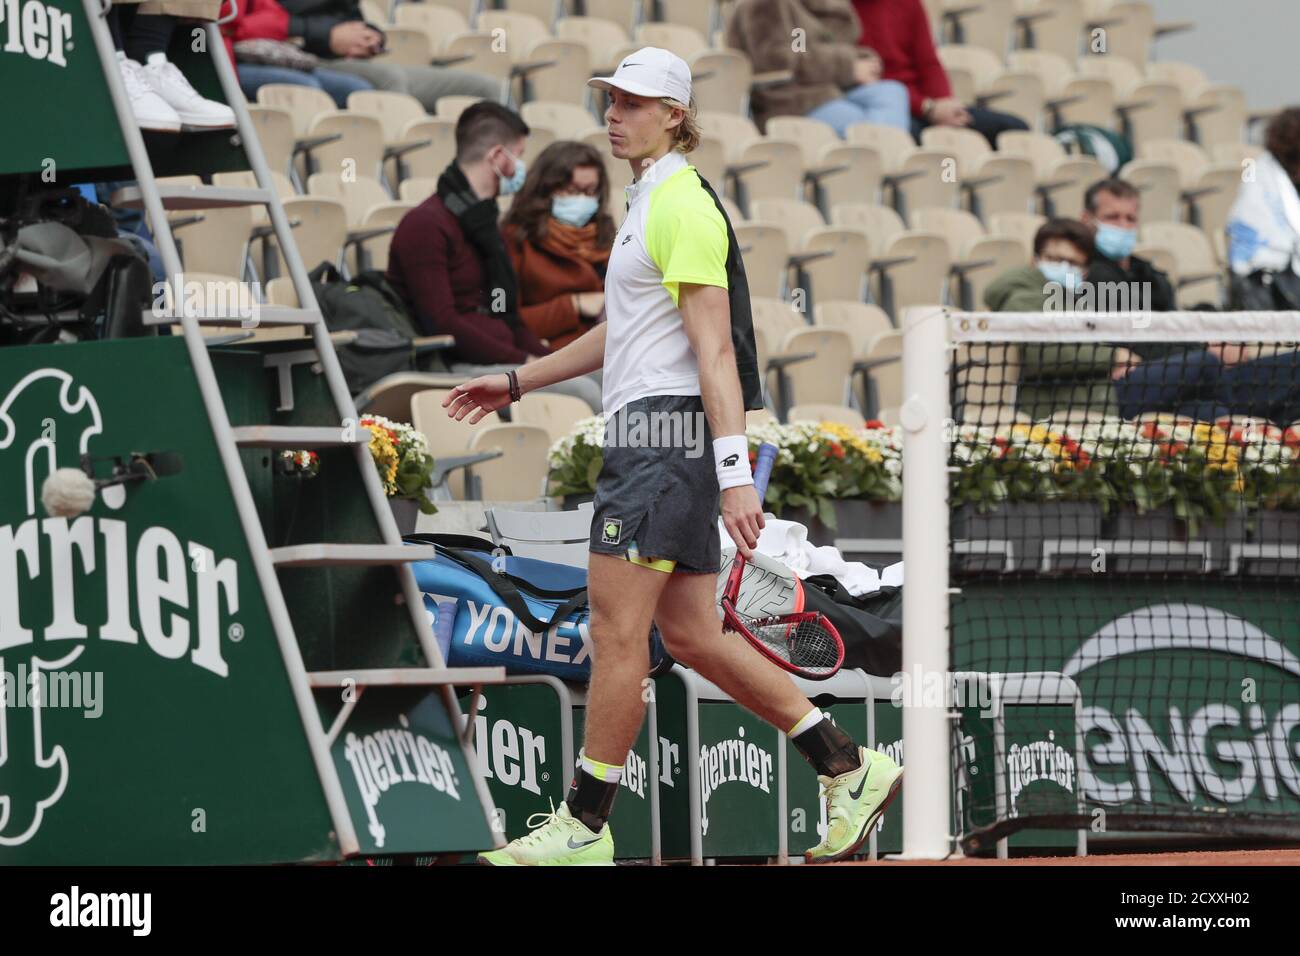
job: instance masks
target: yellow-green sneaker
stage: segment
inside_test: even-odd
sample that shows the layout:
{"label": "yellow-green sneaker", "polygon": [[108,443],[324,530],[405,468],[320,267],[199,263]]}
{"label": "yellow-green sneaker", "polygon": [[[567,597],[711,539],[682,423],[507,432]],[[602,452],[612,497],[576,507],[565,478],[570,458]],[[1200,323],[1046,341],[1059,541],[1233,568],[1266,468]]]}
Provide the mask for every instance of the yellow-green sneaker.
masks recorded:
{"label": "yellow-green sneaker", "polygon": [[903,769],[887,756],[864,747],[858,747],[861,765],[858,769],[833,778],[818,776],[826,802],[827,832],[823,841],[805,852],[805,861],[810,864],[834,862],[853,856],[868,838],[871,828],[884,812],[901,788]]}
{"label": "yellow-green sneaker", "polygon": [[479,865],[506,866],[613,866],[614,845],[609,825],[605,824],[599,834],[592,833],[583,823],[571,816],[565,802],[557,810],[552,803],[550,814],[537,813],[530,816],[526,822],[531,832],[512,841],[501,849],[478,854]]}

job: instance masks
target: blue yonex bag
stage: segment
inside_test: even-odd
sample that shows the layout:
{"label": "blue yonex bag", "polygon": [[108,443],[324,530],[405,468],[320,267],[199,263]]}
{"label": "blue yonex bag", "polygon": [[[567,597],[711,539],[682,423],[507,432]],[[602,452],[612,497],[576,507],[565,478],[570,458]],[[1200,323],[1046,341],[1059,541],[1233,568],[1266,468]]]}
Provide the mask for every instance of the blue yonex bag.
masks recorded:
{"label": "blue yonex bag", "polygon": [[[440,605],[454,604],[454,624],[439,637],[448,666],[504,666],[508,674],[548,674],[567,681],[584,682],[590,679],[592,646],[590,635],[586,569],[512,555],[509,549],[472,536],[445,534],[406,536],[405,541],[436,546],[436,558],[411,564],[437,635]],[[652,671],[672,665],[653,626],[649,635]]]}

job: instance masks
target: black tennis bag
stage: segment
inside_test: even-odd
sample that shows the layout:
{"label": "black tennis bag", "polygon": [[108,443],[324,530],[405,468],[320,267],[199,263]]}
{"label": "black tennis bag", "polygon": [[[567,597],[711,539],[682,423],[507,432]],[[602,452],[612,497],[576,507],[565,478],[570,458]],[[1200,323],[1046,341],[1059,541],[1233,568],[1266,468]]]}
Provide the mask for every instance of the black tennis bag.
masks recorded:
{"label": "black tennis bag", "polygon": [[832,575],[815,575],[803,579],[805,610],[821,612],[839,631],[845,647],[844,668],[859,668],[872,675],[890,677],[902,670],[902,587],[886,586],[871,594],[855,597]]}

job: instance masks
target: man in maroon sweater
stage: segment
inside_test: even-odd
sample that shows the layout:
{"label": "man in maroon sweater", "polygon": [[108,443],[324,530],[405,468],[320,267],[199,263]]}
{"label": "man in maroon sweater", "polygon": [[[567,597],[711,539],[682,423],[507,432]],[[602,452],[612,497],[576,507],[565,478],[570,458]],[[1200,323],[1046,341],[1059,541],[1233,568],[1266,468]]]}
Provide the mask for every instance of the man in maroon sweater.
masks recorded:
{"label": "man in maroon sweater", "polygon": [[929,20],[921,0],[852,0],[862,26],[858,44],[875,50],[883,61],[883,79],[900,81],[908,88],[913,120],[913,132],[919,143],[920,131],[930,125],[970,127],[983,134],[995,149],[997,134],[1005,130],[1025,130],[1029,128],[1024,120],[1013,115],[965,105],[953,96],[947,75],[936,53]]}
{"label": "man in maroon sweater", "polygon": [[[452,334],[456,343],[447,358],[450,370],[471,377],[510,369],[550,352],[518,317],[516,280],[498,225],[497,195],[516,191],[525,178],[524,152],[529,128],[517,114],[496,102],[482,101],[469,107],[460,115],[456,130],[457,156],[440,177],[436,193],[403,217],[391,242],[387,278],[405,301],[423,334]],[[588,377],[557,384],[552,390],[582,397],[596,412],[601,408],[599,384]]]}

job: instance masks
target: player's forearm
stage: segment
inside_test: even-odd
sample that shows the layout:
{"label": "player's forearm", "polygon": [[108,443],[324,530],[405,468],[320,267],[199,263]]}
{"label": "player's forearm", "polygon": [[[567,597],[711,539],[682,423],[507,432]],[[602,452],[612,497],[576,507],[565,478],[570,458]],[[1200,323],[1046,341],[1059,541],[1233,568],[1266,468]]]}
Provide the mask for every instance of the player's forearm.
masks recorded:
{"label": "player's forearm", "polygon": [[559,350],[519,368],[518,377],[521,390],[526,393],[543,387],[590,373],[602,367],[604,356],[607,325],[603,323]]}

